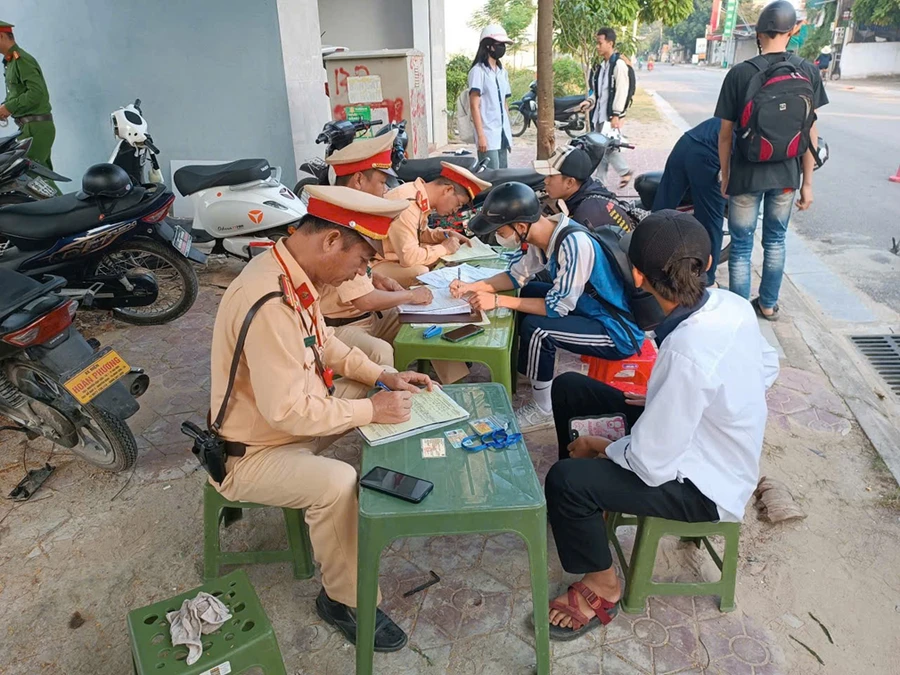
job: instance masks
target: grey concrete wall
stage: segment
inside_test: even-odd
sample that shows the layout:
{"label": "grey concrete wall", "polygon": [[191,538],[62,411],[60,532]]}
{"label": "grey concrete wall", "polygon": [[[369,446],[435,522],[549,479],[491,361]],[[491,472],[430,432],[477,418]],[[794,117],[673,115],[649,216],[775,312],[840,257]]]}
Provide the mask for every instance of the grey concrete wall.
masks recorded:
{"label": "grey concrete wall", "polygon": [[354,51],[409,48],[413,48],[413,20],[411,0],[318,0],[319,18],[323,44],[344,46]]}
{"label": "grey concrete wall", "polygon": [[287,177],[295,174],[295,166],[276,0],[154,0],[150,2],[123,2],[119,0],[32,0],[28,2],[3,3],[2,18],[16,25],[16,40],[39,60],[47,79],[58,133],[53,152],[55,168],[78,182],[86,166],[107,160],[114,143],[108,116],[116,108],[141,97],[152,135],[160,149],[167,182],[170,159],[228,160],[243,157],[263,157],[284,168]]}

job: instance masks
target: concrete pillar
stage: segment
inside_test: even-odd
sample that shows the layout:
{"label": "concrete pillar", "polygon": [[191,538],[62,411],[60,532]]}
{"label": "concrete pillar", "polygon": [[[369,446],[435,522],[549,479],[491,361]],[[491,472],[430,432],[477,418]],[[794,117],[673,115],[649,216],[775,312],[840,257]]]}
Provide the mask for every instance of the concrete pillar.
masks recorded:
{"label": "concrete pillar", "polygon": [[[322,127],[330,118],[328,99],[325,93],[326,74],[322,64],[320,30],[317,0],[277,0],[277,5],[284,71],[289,109],[293,150],[297,167],[306,159],[322,155],[323,147],[315,145],[315,139]],[[284,177],[283,181],[292,188],[296,177]]]}
{"label": "concrete pillar", "polygon": [[423,52],[426,72],[426,107],[428,122],[428,142],[439,147],[447,143],[446,98],[446,65],[444,31],[444,0],[412,0],[413,28],[413,48]]}

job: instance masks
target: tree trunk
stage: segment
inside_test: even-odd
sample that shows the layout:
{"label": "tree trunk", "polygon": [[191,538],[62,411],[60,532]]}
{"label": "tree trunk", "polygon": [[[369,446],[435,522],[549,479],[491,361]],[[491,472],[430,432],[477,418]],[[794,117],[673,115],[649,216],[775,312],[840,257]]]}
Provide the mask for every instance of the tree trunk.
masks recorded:
{"label": "tree trunk", "polygon": [[537,39],[538,107],[537,142],[537,159],[548,159],[555,148],[553,60],[553,14],[554,4],[553,0],[538,0]]}

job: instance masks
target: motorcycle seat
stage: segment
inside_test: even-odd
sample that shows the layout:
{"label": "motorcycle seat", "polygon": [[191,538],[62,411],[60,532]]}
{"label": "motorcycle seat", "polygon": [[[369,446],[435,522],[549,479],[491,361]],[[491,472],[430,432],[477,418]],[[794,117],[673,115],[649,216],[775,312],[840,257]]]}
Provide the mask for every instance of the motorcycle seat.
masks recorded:
{"label": "motorcycle seat", "polygon": [[410,182],[421,177],[425,182],[429,182],[437,178],[441,172],[441,162],[446,162],[460,166],[472,172],[479,161],[475,155],[465,155],[461,156],[445,155],[443,156],[404,160],[395,171],[403,182]]}
{"label": "motorcycle seat", "polygon": [[114,200],[79,200],[76,192],[50,199],[21,204],[11,205],[0,208],[0,234],[5,235],[19,250],[40,250],[46,248],[48,243],[61,238],[87,231],[101,224],[112,216],[120,216],[140,203],[147,190],[142,187],[135,187],[127,196]]}
{"label": "motorcycle seat", "polygon": [[487,169],[477,174],[480,179],[490,182],[493,187],[501,183],[514,181],[523,183],[533,188],[540,187],[543,183],[545,177],[529,168],[507,168],[503,169]]}
{"label": "motorcycle seat", "polygon": [[561,112],[579,105],[587,98],[583,95],[573,95],[575,96],[556,97],[554,101],[555,112]]}
{"label": "motorcycle seat", "polygon": [[271,168],[267,159],[243,159],[229,163],[205,166],[201,165],[191,165],[180,168],[174,173],[174,181],[175,185],[182,195],[187,196],[196,192],[218,186],[232,186],[255,181],[268,179],[271,174]]}
{"label": "motorcycle seat", "polygon": [[[639,196],[643,209],[652,210],[658,188],[663,175],[663,171],[654,171],[638,175],[634,181],[634,186]],[[688,206],[692,204],[692,198],[690,193],[690,189],[686,189],[679,206]]]}

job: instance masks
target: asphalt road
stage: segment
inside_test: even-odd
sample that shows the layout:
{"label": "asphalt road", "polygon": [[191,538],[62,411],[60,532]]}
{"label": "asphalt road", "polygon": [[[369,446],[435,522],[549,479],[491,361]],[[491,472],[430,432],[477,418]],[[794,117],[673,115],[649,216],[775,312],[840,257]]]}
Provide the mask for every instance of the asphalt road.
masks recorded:
{"label": "asphalt road", "polygon": [[[819,112],[819,133],[829,144],[830,160],[815,176],[813,205],[810,211],[795,214],[792,225],[831,269],[876,301],[900,313],[900,257],[891,253],[892,238],[900,239],[900,185],[886,180],[900,167],[900,81],[829,81],[826,91],[831,102]],[[638,73],[641,86],[660,93],[692,126],[712,116],[724,72],[720,69],[661,65],[650,72],[643,70]]]}

